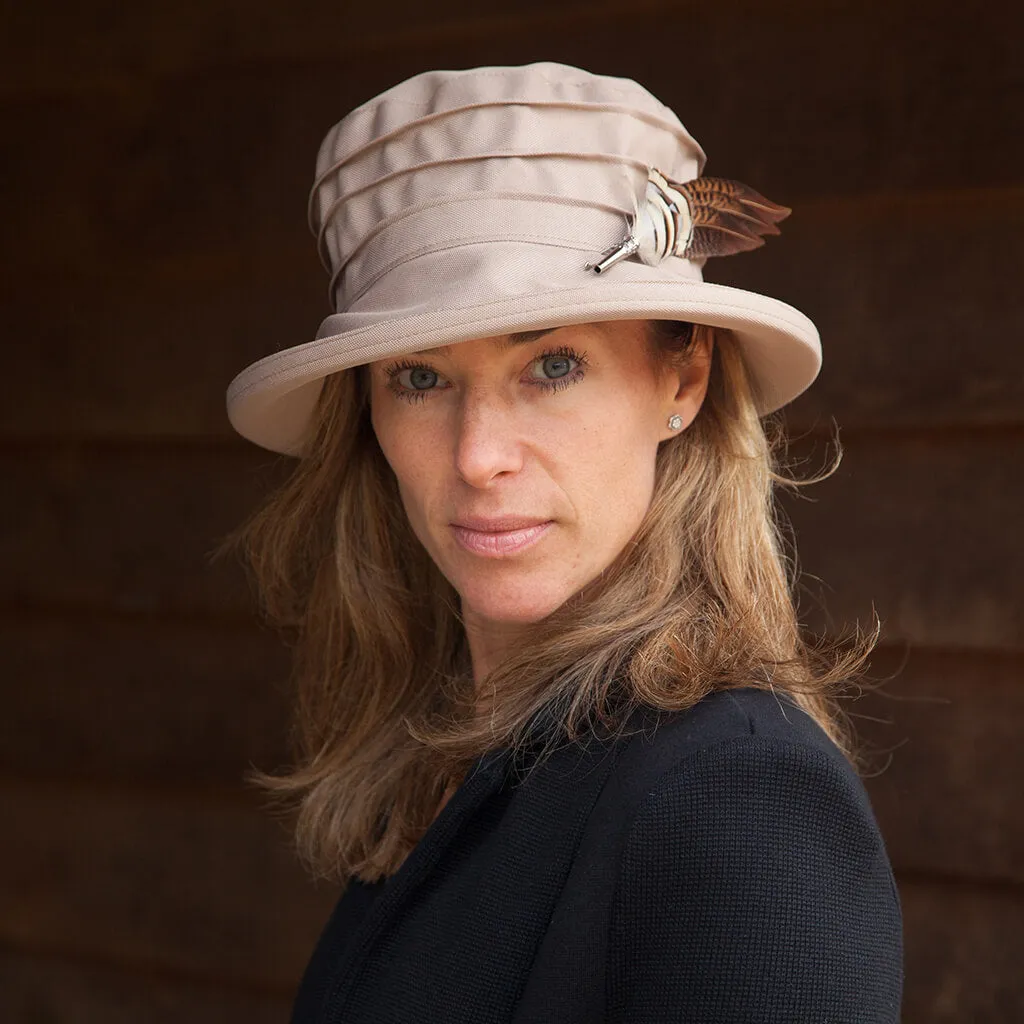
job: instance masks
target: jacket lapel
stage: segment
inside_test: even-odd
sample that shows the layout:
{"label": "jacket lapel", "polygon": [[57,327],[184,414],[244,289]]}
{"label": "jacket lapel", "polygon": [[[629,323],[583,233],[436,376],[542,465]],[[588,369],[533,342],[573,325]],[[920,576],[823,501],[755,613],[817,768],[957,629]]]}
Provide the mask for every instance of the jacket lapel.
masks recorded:
{"label": "jacket lapel", "polygon": [[[470,1013],[479,1012],[492,993],[521,985],[572,863],[582,830],[614,763],[613,751],[593,734],[556,750],[524,780],[519,775],[519,763],[505,748],[480,756],[467,773],[466,778],[398,871],[386,881],[352,937],[324,1003],[325,1021],[362,1020],[359,1010],[387,980],[389,994],[401,989],[386,972],[400,970],[402,957],[430,957],[437,946],[464,943],[465,948],[451,952],[460,966],[461,1003]],[[484,955],[468,938],[480,923],[473,916],[472,902],[478,890],[486,891],[487,919],[516,923],[502,956],[474,971],[472,957]],[[375,947],[394,926],[401,931],[388,937],[402,956],[374,957]],[[437,989],[445,988],[443,961],[438,960]],[[394,1020],[405,1019],[399,1006],[388,1004]],[[514,1001],[506,991],[505,1012],[511,1013]],[[485,803],[499,795],[503,798],[484,811]],[[433,877],[443,860],[444,875]]]}
{"label": "jacket lapel", "polygon": [[365,960],[375,940],[391,922],[397,918],[410,894],[434,869],[447,848],[452,844],[465,823],[481,805],[504,784],[510,759],[508,748],[503,748],[480,756],[471,766],[461,784],[396,873],[386,880],[377,897],[363,917],[349,943],[325,999],[324,1007],[338,1008],[344,1003],[359,967]]}

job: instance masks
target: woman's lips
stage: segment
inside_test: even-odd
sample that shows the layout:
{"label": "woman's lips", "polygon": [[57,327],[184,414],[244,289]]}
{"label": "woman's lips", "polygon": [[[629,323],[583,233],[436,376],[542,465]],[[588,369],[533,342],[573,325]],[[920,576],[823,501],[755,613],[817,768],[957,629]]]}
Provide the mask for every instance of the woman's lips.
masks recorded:
{"label": "woman's lips", "polygon": [[537,542],[547,531],[554,521],[547,521],[514,529],[494,530],[475,529],[458,524],[450,524],[456,540],[462,548],[472,553],[486,557],[500,558],[519,553]]}

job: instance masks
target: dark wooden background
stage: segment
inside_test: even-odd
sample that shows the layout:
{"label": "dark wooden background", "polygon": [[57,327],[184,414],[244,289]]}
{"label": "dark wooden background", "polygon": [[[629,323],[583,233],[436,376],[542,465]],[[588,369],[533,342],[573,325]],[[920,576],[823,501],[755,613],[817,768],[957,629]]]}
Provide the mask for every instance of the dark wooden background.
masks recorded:
{"label": "dark wooden background", "polygon": [[378,4],[204,0],[157,4],[55,2],[5,7],[2,27],[4,399],[0,405],[2,697],[0,891],[0,1019],[16,1022],[284,1021],[296,981],[335,893],[307,882],[290,854],[286,832],[241,780],[250,762],[272,769],[283,757],[285,653],[257,624],[241,570],[207,556],[280,470],[273,457],[233,437],[222,410],[225,385],[251,359],[311,337],[325,309],[325,282],[303,220],[316,149],[325,130],[357,103],[419,70],[553,59],[639,80],[675,109],[709,152],[708,172],[741,178],[796,211],[766,249],[709,266],[709,277],[774,293],[804,309],[820,324],[826,359],[820,382],[792,408],[791,421],[819,460],[834,416],[847,452],[841,471],[792,508],[810,596],[825,596],[834,630],[879,611],[885,636],[872,670],[895,679],[852,709],[879,758],[870,789],[898,875],[906,920],[906,1022],[1024,1020],[1024,826],[1022,820],[1024,669],[1024,297],[1024,78],[1018,5],[810,2],[566,2]]}

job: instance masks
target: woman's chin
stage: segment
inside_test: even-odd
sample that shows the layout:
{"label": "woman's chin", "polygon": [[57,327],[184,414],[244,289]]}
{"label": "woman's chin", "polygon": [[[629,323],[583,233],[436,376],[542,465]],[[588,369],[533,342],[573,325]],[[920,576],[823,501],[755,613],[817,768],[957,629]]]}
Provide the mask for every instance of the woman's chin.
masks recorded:
{"label": "woman's chin", "polygon": [[501,623],[511,625],[527,625],[541,621],[560,607],[568,597],[567,593],[546,593],[536,587],[496,587],[492,586],[468,587],[460,591],[464,619],[471,617],[479,622]]}

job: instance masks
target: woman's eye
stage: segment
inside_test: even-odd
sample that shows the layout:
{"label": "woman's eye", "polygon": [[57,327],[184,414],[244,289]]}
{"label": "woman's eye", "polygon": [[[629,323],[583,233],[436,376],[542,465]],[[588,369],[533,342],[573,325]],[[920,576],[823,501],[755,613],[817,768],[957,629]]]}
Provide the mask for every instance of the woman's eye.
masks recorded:
{"label": "woman's eye", "polygon": [[552,380],[556,380],[566,376],[572,372],[577,361],[566,355],[549,355],[537,360],[533,365],[533,369],[536,375]]}
{"label": "woman's eye", "polygon": [[[532,362],[527,371],[527,377],[519,380],[546,391],[557,391],[578,382],[583,378],[587,362],[586,355],[566,349],[542,354]],[[425,365],[407,364],[397,364],[386,369],[385,378],[387,386],[396,397],[407,401],[420,402],[433,397],[434,393],[450,390],[453,386],[452,382],[436,371]]]}
{"label": "woman's eye", "polygon": [[414,391],[424,391],[432,389],[438,382],[438,374],[434,371],[424,367],[414,367],[402,370],[396,375],[397,379],[402,386]]}

